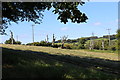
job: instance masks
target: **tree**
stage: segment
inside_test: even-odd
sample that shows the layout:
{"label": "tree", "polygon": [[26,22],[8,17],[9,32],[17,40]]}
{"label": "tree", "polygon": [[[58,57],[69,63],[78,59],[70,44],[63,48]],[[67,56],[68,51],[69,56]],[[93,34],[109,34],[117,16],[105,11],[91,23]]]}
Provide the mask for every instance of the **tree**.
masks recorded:
{"label": "tree", "polygon": [[68,34],[66,37],[65,35],[61,37],[60,36],[62,44],[62,48],[64,48],[64,44],[68,37]]}
{"label": "tree", "polygon": [[11,40],[13,45],[13,38],[14,40],[13,36],[13,32],[10,30],[11,36]]}
{"label": "tree", "polygon": [[19,41],[15,41],[17,42],[15,43],[20,45],[22,43]]}
{"label": "tree", "polygon": [[117,34],[116,37],[118,41],[120,38],[120,29],[117,30]]}
{"label": "tree", "polygon": [[19,45],[23,42],[18,41],[14,41],[16,40],[12,37],[13,38],[9,38],[9,40],[7,40],[6,39],[5,44],[19,44]]}
{"label": "tree", "polygon": [[79,43],[78,47],[81,49],[84,49],[85,48],[84,44],[85,46],[86,39],[84,38],[80,38],[78,43]]}
{"label": "tree", "polygon": [[117,39],[117,44],[118,50],[120,53],[120,28],[119,30],[118,28],[116,37]]}
{"label": "tree", "polygon": [[79,41],[80,44],[85,44],[86,40],[85,38],[80,38]]}
{"label": "tree", "polygon": [[81,5],[81,6],[86,3],[82,1],[78,2],[3,2],[2,5],[2,17],[3,15],[2,20],[3,24],[0,28],[0,34],[4,34],[5,32],[6,27],[7,29],[7,25],[11,24],[11,22],[19,23],[17,22],[20,21],[29,21],[27,22],[31,21],[35,23],[36,24],[40,24],[42,22],[43,16],[43,12],[46,10],[51,10],[49,9],[53,8],[53,11],[51,11],[55,14],[58,14],[58,18],[56,18],[65,24],[69,21],[67,20],[71,20],[71,22],[76,23],[74,22],[81,23],[86,22],[87,18],[88,19],[86,15],[79,10],[78,11],[78,6]]}
{"label": "tree", "polygon": [[[5,41],[5,44],[12,44],[12,39],[10,37],[10,39]],[[16,44],[15,40],[13,38],[13,44]]]}

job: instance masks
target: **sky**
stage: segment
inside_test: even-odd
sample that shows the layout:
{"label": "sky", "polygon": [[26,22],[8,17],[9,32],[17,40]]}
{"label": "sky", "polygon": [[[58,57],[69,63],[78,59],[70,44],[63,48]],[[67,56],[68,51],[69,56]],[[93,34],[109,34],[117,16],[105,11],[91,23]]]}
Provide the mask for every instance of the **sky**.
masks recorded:
{"label": "sky", "polygon": [[[95,37],[96,36],[100,37],[104,35],[108,35],[108,33],[107,29],[111,29],[110,32],[110,34],[116,34],[116,32],[118,28],[118,2],[87,2],[82,6],[80,6],[78,7],[80,11],[86,14],[88,18],[87,23],[83,23],[79,24],[75,23],[71,23],[71,21],[70,21],[66,24],[61,23],[59,20],[57,20],[58,15],[53,14],[52,11],[53,10],[43,12],[44,16],[41,24],[35,24],[34,29],[34,40],[35,42],[39,42],[46,39],[46,35],[48,35],[50,43],[52,40],[52,35],[55,34],[56,40],[57,40],[61,39],[59,38],[65,35],[66,37],[68,34],[68,39],[76,39],[82,37],[91,37],[93,32]],[[7,32],[8,36],[4,35],[0,35],[0,43],[3,43],[10,38],[10,30],[12,31],[14,35],[14,39],[17,40],[17,35],[18,37],[18,41],[20,41],[24,44],[32,42],[32,25],[35,23],[31,22],[19,22],[18,24],[14,23],[13,22],[11,26],[10,24],[7,30],[6,28],[6,34]]]}
{"label": "sky", "polygon": [[[61,1],[69,1],[69,2],[73,1],[73,0],[0,0],[0,1],[5,2],[11,1],[16,2],[34,2],[32,1],[36,2],[34,1],[38,2],[42,1],[40,2],[46,2],[47,1],[52,2],[53,1],[54,2],[59,1],[63,2]],[[90,1],[91,2],[119,2],[120,0],[82,0],[82,1],[86,2]],[[75,3],[77,1],[81,1],[79,0],[74,0]]]}

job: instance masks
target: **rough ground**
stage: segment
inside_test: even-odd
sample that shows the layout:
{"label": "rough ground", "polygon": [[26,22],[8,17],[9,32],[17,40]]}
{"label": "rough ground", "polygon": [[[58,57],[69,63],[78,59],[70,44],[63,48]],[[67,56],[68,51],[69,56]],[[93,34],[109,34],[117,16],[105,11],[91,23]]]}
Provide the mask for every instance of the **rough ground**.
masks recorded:
{"label": "rough ground", "polygon": [[[22,53],[29,54],[27,53],[36,54],[40,54],[36,56],[40,56],[38,57],[43,58],[47,60],[51,60],[60,62],[61,63],[65,63],[73,65],[82,67],[83,68],[87,69],[91,68],[97,71],[103,72],[103,73],[116,76],[117,78],[120,74],[120,69],[119,64],[120,66],[120,61],[118,59],[118,55],[113,53],[105,53],[91,52],[83,50],[73,50],[61,49],[46,47],[35,46],[31,46],[15,45],[2,45],[3,49],[3,55],[6,49],[9,52],[13,51],[15,54],[15,52],[20,54]],[[3,61],[3,65],[5,63],[7,63]],[[6,65],[2,66],[5,67],[5,66]],[[2,57],[4,58],[6,57]],[[2,59],[4,60],[6,59]],[[8,62],[9,64],[9,61]]]}

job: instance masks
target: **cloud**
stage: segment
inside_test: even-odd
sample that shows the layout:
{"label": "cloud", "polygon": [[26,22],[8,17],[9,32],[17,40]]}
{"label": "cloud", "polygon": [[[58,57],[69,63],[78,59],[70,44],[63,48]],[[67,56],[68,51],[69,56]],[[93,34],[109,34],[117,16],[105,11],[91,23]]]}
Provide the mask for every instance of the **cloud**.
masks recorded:
{"label": "cloud", "polygon": [[64,31],[68,30],[68,27],[65,27],[61,28],[62,31]]}
{"label": "cloud", "polygon": [[101,23],[100,22],[96,22],[92,25],[97,26],[101,25]]}

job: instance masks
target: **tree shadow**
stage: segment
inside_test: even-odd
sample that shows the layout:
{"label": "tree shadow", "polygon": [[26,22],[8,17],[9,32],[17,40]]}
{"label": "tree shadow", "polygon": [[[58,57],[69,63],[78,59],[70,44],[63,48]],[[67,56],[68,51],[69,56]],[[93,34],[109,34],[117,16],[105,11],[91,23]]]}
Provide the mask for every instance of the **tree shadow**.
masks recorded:
{"label": "tree shadow", "polygon": [[119,74],[120,76],[119,70],[120,72],[120,66],[119,68],[120,61],[115,61],[102,59],[96,58],[86,57],[82,57],[66,55],[59,54],[59,53],[55,55],[56,54],[52,54],[41,52],[26,50],[17,50],[6,48],[2,48],[2,75],[3,79],[12,78],[20,78],[39,79],[56,79],[56,78],[60,80],[63,79],[61,80],[67,79],[71,80],[86,79],[84,80],[89,79],[89,80],[95,78],[93,79],[100,80],[109,80],[120,79]]}

